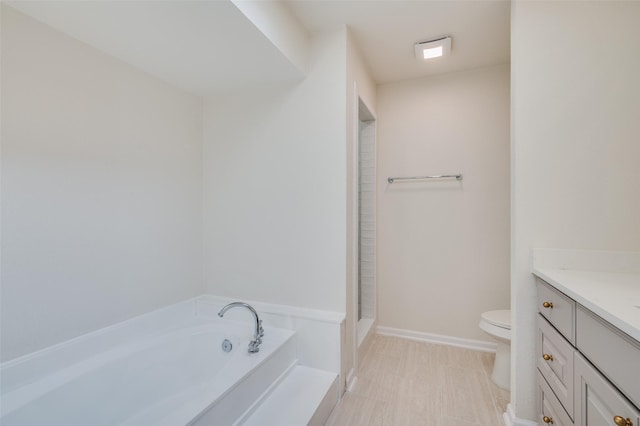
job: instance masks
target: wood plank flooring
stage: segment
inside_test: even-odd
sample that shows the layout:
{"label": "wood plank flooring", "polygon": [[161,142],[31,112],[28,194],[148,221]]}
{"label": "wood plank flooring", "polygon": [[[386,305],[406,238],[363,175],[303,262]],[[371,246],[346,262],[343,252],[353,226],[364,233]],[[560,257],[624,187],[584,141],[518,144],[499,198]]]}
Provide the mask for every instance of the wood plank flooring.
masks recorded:
{"label": "wood plank flooring", "polygon": [[408,426],[442,426],[452,424],[460,426],[504,426],[502,416],[509,401],[509,392],[498,388],[490,379],[494,354],[490,353],[408,340],[395,337],[376,335],[363,358],[355,387],[344,395],[326,426],[373,426],[377,425]]}

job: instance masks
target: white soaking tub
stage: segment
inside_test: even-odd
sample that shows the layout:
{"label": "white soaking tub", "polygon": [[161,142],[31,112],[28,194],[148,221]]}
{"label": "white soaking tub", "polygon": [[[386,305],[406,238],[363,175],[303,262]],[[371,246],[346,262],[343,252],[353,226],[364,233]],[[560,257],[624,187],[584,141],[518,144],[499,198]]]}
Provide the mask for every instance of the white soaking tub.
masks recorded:
{"label": "white soaking tub", "polygon": [[[247,347],[253,333],[251,324],[227,319],[183,318],[161,330],[147,322],[148,334],[143,337],[137,324],[134,332],[121,328],[80,338],[76,341],[2,364],[2,398],[0,423],[4,426],[105,426],[109,425],[168,426],[207,424],[232,425],[283,372],[295,362],[294,331],[267,327],[259,353],[248,354]],[[233,349],[225,353],[221,346],[224,339],[232,341]],[[109,343],[118,340],[123,342],[115,345]]]}

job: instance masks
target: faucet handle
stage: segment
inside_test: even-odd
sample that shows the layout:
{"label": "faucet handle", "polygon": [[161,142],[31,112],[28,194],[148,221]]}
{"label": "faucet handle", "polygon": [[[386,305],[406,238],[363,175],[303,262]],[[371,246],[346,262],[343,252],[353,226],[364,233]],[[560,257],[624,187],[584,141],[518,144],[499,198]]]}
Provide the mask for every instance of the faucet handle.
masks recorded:
{"label": "faucet handle", "polygon": [[259,352],[259,346],[261,342],[257,340],[253,340],[249,343],[248,352],[251,353],[255,353]]}

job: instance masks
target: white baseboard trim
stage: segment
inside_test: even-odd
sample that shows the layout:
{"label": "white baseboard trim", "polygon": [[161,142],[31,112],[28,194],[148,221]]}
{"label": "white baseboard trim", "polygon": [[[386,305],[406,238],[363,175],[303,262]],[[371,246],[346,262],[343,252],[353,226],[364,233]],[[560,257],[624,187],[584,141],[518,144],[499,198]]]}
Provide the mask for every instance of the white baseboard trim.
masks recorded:
{"label": "white baseboard trim", "polygon": [[503,418],[506,426],[536,426],[539,425],[535,422],[527,420],[517,418],[515,415],[515,410],[510,402],[507,406],[507,411],[503,414]]}
{"label": "white baseboard trim", "polygon": [[348,387],[347,388],[347,392],[352,393],[354,390],[358,380],[357,375],[356,378],[355,376],[351,382],[350,382]]}
{"label": "white baseboard trim", "polygon": [[399,337],[413,340],[459,347],[469,349],[495,353],[497,345],[496,343],[471,339],[467,339],[449,336],[427,333],[381,326],[377,326],[376,330],[378,334]]}
{"label": "white baseboard trim", "polygon": [[507,412],[505,412],[502,417],[503,417],[504,422],[506,426],[514,426],[512,421]]}
{"label": "white baseboard trim", "polygon": [[345,391],[350,392],[354,387],[357,381],[357,377],[355,374],[355,370],[356,369],[352,368],[347,375],[346,382],[346,387]]}

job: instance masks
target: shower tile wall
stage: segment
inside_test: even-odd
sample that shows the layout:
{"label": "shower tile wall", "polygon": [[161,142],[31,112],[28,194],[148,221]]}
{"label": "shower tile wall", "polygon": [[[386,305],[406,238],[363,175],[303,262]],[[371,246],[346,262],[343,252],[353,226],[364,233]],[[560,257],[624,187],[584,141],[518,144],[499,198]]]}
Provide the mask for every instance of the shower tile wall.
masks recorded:
{"label": "shower tile wall", "polygon": [[359,243],[360,247],[359,270],[359,287],[360,291],[359,318],[375,318],[375,253],[376,249],[375,242],[376,225],[375,180],[376,161],[375,150],[375,121],[360,121],[359,162],[359,220]]}

